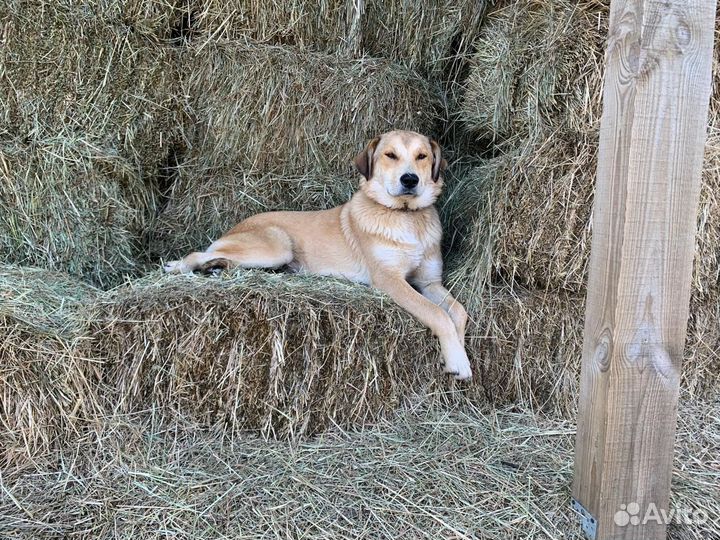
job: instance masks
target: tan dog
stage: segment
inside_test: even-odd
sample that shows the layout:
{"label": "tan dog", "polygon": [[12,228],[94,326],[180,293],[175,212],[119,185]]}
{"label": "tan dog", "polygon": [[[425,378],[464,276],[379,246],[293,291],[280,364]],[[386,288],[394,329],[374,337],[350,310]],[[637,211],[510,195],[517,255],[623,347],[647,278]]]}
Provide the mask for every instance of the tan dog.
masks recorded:
{"label": "tan dog", "polygon": [[434,204],[442,189],[445,164],[438,143],[411,131],[392,131],[372,140],[353,162],[363,177],[359,191],[346,204],[329,210],[309,212],[272,212],[255,215],[241,222],[203,252],[195,252],[181,260],[168,263],[165,267],[166,272],[191,272],[216,260],[245,268],[276,268],[286,266],[295,271],[341,277],[379,288],[431,330],[439,338],[447,372],[459,379],[471,378],[471,369],[464,347],[464,340],[467,315],[462,305],[454,299],[441,283],[442,263],[440,247],[441,225]]}

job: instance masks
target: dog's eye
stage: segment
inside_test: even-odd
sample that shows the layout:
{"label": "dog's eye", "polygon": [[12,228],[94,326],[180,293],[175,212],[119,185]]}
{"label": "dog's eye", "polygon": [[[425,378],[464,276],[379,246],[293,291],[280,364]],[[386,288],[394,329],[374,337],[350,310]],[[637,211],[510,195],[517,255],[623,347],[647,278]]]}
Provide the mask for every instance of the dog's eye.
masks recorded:
{"label": "dog's eye", "polygon": [[427,156],[426,154],[422,153],[417,156],[417,160],[422,160],[426,158]]}
{"label": "dog's eye", "polygon": [[391,152],[387,152],[385,155],[389,158],[393,160],[397,160],[398,158],[398,157],[395,153]]}

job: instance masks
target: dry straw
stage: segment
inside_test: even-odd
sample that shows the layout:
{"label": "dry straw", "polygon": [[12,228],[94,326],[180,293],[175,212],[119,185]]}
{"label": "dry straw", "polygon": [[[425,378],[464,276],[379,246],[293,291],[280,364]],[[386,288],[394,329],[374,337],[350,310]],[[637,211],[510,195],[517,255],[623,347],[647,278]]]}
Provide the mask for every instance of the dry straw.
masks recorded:
{"label": "dry straw", "polygon": [[[5,471],[0,502],[0,536],[15,538],[63,537],[151,539],[170,536],[178,539],[294,537],[313,539],[372,539],[416,538],[513,539],[584,538],[570,503],[575,426],[571,422],[546,418],[521,408],[489,410],[466,405],[449,411],[428,399],[375,426],[346,432],[335,430],[317,439],[293,446],[248,435],[229,444],[197,426],[179,423],[172,429],[161,429],[151,423],[113,421],[96,444],[63,452],[36,465]],[[714,537],[720,513],[717,404],[682,400],[680,410],[671,507],[705,511],[710,518],[706,524],[673,523],[668,530],[668,540],[702,540]]]}

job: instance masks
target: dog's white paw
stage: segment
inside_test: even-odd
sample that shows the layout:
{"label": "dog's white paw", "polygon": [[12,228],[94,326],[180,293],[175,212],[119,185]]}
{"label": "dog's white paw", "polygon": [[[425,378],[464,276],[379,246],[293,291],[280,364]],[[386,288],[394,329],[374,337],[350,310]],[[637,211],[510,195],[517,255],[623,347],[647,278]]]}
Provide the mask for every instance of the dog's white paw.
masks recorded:
{"label": "dog's white paw", "polygon": [[163,267],[165,273],[186,273],[187,271],[186,265],[184,264],[182,260],[178,260],[174,261],[167,262]]}
{"label": "dog's white paw", "polygon": [[465,350],[461,348],[449,355],[445,362],[444,371],[445,373],[452,374],[456,380],[466,380],[472,378],[472,370]]}

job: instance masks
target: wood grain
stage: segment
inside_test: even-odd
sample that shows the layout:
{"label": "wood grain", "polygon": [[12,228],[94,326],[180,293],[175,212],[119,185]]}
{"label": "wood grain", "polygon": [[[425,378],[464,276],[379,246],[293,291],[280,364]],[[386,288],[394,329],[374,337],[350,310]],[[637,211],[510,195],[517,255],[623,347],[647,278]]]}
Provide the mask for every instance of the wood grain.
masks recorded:
{"label": "wood grain", "polygon": [[606,67],[585,327],[573,495],[598,521],[598,539],[665,539],[665,525],[653,521],[644,525],[617,526],[613,518],[623,505],[638,503],[641,521],[650,503],[668,511],[681,357],[686,334],[696,218],[711,79],[715,0],[612,0],[606,56]]}

